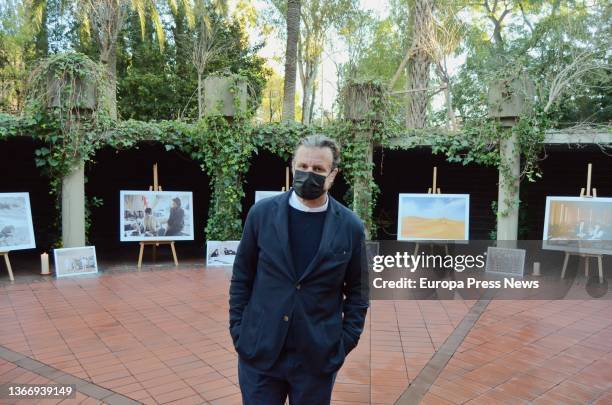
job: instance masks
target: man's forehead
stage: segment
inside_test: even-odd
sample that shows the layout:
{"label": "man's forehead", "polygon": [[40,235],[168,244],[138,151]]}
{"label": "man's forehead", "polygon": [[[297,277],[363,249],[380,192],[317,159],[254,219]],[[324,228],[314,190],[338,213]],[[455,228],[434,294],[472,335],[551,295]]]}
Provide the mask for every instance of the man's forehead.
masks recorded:
{"label": "man's forehead", "polygon": [[317,160],[324,161],[331,164],[333,161],[333,154],[330,148],[326,147],[314,147],[301,145],[298,149],[296,153],[296,160]]}

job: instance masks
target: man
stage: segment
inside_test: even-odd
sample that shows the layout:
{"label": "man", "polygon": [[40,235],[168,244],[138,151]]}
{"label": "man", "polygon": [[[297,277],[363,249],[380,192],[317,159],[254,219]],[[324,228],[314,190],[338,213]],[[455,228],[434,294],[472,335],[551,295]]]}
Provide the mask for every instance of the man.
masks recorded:
{"label": "man", "polygon": [[154,216],[150,207],[146,207],[145,210],[145,214],[143,222],[144,234],[147,236],[157,236],[158,229],[159,227],[158,222]]}
{"label": "man", "polygon": [[169,217],[167,221],[167,227],[164,236],[179,236],[184,226],[184,211],[181,207],[181,199],[177,197],[172,200],[172,204]]}
{"label": "man", "polygon": [[322,135],[313,135],[300,141],[295,151],[292,164],[294,178],[292,190],[258,202],[249,211],[235,259],[230,289],[230,333],[239,356],[238,375],[244,405],[282,405],[288,396],[291,404],[299,405],[306,404],[329,404],[336,373],[343,363],[347,354],[356,346],[363,328],[368,305],[367,268],[365,264],[364,225],[354,213],[333,199],[328,193],[338,172],[340,150],[334,141]]}

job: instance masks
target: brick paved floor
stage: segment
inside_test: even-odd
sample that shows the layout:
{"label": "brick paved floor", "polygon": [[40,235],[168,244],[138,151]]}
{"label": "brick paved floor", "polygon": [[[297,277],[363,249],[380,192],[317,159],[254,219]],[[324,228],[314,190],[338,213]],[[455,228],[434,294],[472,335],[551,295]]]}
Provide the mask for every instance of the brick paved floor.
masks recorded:
{"label": "brick paved floor", "polygon": [[[116,393],[143,403],[212,404],[240,404],[240,396],[237,384],[236,356],[227,330],[229,281],[225,269],[185,266],[180,268],[157,268],[153,271],[117,271],[69,279],[39,278],[0,286],[0,345]],[[610,402],[612,386],[612,301],[498,301],[491,303],[424,398],[424,403],[517,403],[535,400],[539,403],[585,403],[589,401]],[[474,301],[373,301],[359,346],[351,354],[338,376],[333,395],[334,404],[391,404],[396,400],[469,311]],[[36,379],[41,377],[5,361],[0,363],[0,384],[17,378]],[[79,398],[62,402],[96,401],[81,394]]]}

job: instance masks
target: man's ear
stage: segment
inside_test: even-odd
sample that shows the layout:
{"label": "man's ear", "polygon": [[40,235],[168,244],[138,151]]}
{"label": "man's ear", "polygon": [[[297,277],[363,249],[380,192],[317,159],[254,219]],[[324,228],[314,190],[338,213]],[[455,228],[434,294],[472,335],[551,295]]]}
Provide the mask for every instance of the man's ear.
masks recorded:
{"label": "man's ear", "polygon": [[335,181],[335,178],[339,172],[339,168],[337,167],[333,169],[329,176],[332,183]]}

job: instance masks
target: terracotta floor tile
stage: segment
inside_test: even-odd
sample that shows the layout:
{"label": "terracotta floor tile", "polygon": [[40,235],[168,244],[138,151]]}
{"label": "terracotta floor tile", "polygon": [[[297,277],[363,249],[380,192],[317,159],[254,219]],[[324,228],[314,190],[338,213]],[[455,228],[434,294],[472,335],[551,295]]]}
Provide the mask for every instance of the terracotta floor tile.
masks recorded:
{"label": "terracotta floor tile", "polygon": [[[0,278],[0,345],[55,365],[59,368],[87,378],[145,403],[173,402],[188,403],[240,404],[235,353],[228,331],[228,276],[223,268],[203,268],[199,265],[170,267],[159,270],[145,266],[145,271],[101,272],[100,276],[3,285]],[[536,403],[571,403],[572,399],[607,401],[612,369],[612,303],[596,301],[526,301],[509,300],[491,302],[441,373],[423,403],[463,402],[492,404],[531,399]],[[372,301],[360,344],[347,359],[337,378],[333,396],[334,405],[368,403],[389,405],[397,399],[462,320],[475,301],[397,301]],[[0,361],[0,381],[16,379],[38,381],[39,377]]]}
{"label": "terracotta floor tile", "polygon": [[152,396],[158,403],[163,404],[176,401],[195,396],[197,394],[192,388],[187,387],[177,390],[163,393],[154,395],[152,393]]}
{"label": "terracotta floor tile", "polygon": [[592,401],[600,395],[602,391],[599,389],[582,385],[583,384],[576,383],[572,381],[567,380],[549,390],[546,394],[557,394],[585,403]]}

